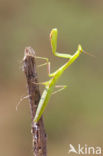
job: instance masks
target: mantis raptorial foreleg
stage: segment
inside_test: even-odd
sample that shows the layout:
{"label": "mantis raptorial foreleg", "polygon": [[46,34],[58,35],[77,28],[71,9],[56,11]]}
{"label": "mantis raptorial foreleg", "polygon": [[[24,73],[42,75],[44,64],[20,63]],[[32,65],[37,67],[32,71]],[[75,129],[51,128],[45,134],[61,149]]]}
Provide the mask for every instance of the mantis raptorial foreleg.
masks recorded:
{"label": "mantis raptorial foreleg", "polygon": [[52,51],[55,56],[65,58],[69,58],[69,59],[73,56],[69,54],[65,54],[56,52],[57,46],[57,38],[58,32],[56,28],[54,30],[53,28],[50,34],[50,39],[51,43]]}

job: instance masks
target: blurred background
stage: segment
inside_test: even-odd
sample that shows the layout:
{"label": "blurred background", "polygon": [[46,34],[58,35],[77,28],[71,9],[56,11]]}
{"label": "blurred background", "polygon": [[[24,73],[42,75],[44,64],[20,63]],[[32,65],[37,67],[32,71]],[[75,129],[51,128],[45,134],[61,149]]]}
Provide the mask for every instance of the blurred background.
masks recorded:
{"label": "blurred background", "polygon": [[[36,56],[48,57],[51,62],[51,70],[52,72],[66,62],[65,59],[54,57],[51,51],[49,37],[49,33],[52,28],[57,27],[58,29],[58,47],[56,51],[73,54],[76,50],[79,43],[83,46],[83,49],[96,56],[96,58],[82,54],[76,62],[67,70],[59,80],[58,84],[68,85],[68,88],[57,94],[52,96],[44,115],[45,126],[48,137],[48,156],[58,155],[61,156],[68,156],[69,144],[73,144],[76,148],[78,144],[82,145],[86,144],[90,146],[103,146],[103,136],[102,138],[103,127],[103,58],[103,1],[97,0],[71,0],[54,0],[50,1],[46,0],[41,1],[39,0],[0,0],[0,155],[7,156],[24,156],[32,156],[32,137],[30,132],[31,126],[31,119],[28,100],[24,100],[20,105],[17,112],[16,110],[16,106],[22,96],[27,96],[26,80],[21,68],[23,63],[21,63],[24,53],[24,48],[27,46],[31,46],[36,52]],[[40,83],[41,82],[48,80],[46,66],[37,69]],[[42,64],[43,60],[37,60],[37,64]],[[40,86],[41,94],[44,88]]]}

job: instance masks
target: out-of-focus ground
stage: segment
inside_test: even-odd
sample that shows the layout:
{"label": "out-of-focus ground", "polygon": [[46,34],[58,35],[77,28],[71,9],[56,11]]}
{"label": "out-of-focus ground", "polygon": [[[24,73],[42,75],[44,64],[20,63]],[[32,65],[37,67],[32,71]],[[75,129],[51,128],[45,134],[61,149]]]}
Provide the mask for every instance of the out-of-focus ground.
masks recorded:
{"label": "out-of-focus ground", "polygon": [[[82,1],[84,0],[63,1],[55,0],[49,1],[45,0],[41,1],[33,0],[28,1],[26,0],[0,0],[0,156],[32,156],[32,139],[30,131],[31,121],[28,100],[23,101],[16,112],[16,106],[21,96],[27,95],[26,88],[26,82],[24,74],[21,69],[21,61],[23,57],[23,51],[26,46],[32,46],[35,50],[37,56],[49,57],[51,64],[51,70],[54,71],[63,64],[66,60],[61,58],[54,57],[51,50],[49,39],[49,32],[54,27],[58,27],[58,51],[65,52],[73,54],[77,48],[77,44],[81,43],[83,49],[91,53],[97,57],[95,58],[83,54],[79,58],[64,74],[61,78],[58,84],[67,84],[68,88],[61,92],[53,96],[45,112],[45,126],[48,137],[48,156],[53,156],[57,155],[62,156],[68,156],[69,144],[72,144],[76,146],[79,144],[83,145],[86,144],[92,146],[103,146],[103,68],[103,1],[91,0]],[[46,67],[38,68],[39,82],[48,80]],[[37,64],[41,64],[43,61],[37,59]],[[41,93],[43,89],[41,86]]]}

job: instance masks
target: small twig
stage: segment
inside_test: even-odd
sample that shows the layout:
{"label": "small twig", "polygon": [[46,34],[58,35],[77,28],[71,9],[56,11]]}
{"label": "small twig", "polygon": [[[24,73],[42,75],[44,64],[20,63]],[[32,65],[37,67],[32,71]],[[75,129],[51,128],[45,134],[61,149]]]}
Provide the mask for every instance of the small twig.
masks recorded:
{"label": "small twig", "polygon": [[23,60],[24,64],[23,67],[26,77],[27,81],[28,95],[30,95],[29,98],[31,111],[32,123],[32,132],[31,130],[33,137],[33,152],[34,156],[45,156],[47,155],[46,140],[46,135],[44,127],[43,118],[42,116],[41,118],[37,124],[35,125],[33,121],[40,98],[40,94],[38,82],[38,79],[36,71],[35,54],[34,50],[30,47],[26,47],[24,52],[24,56]]}

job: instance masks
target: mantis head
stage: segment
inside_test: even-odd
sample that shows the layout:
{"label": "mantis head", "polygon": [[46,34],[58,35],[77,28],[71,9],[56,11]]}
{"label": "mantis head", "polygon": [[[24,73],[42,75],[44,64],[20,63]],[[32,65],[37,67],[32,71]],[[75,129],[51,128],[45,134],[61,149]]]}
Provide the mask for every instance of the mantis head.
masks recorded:
{"label": "mantis head", "polygon": [[82,46],[79,44],[78,46],[78,50],[81,54],[83,51]]}
{"label": "mantis head", "polygon": [[81,45],[79,43],[78,47],[78,51],[81,53],[83,53],[90,56],[95,57],[95,56],[83,50]]}
{"label": "mantis head", "polygon": [[57,46],[57,38],[58,32],[57,28],[53,28],[50,33],[50,38],[52,50],[53,54],[55,55],[56,50]]}

